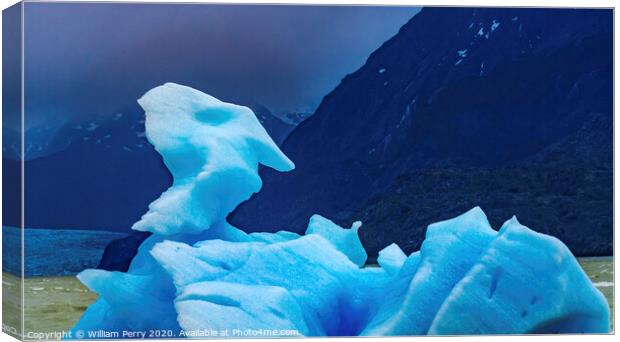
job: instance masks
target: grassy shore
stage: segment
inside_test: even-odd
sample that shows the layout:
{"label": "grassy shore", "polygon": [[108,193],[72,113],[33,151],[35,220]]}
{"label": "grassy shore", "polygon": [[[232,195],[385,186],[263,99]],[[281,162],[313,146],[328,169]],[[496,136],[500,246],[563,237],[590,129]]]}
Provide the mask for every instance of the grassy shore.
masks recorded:
{"label": "grassy shore", "polygon": [[613,331],[614,325],[614,268],[613,257],[587,257],[583,258],[578,258],[579,263],[597,288],[599,290],[603,293],[610,307],[611,315],[611,326],[610,331]]}
{"label": "grassy shore", "polygon": [[[82,285],[75,277],[69,276],[65,277],[36,277],[26,278],[24,283],[25,303],[25,331],[46,333],[65,331],[74,325],[88,306],[96,300],[97,296]],[[593,257],[591,258],[579,258],[579,262],[598,289],[604,294],[607,299],[613,314],[613,257]],[[3,292],[3,323],[9,326],[20,327],[19,309],[20,305],[20,289],[21,283],[19,278],[4,272],[2,276]]]}

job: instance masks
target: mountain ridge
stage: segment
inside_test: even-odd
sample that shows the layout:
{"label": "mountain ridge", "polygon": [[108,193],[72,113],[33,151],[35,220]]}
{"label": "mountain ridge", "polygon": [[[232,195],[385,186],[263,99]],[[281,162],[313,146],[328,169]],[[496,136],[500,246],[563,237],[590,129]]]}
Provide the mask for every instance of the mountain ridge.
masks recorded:
{"label": "mountain ridge", "polygon": [[345,77],[335,90],[326,96],[314,115],[297,127],[283,143],[282,149],[296,164],[296,170],[282,174],[266,169],[262,171],[263,189],[235,211],[229,218],[233,224],[252,231],[285,229],[301,232],[312,214],[322,214],[344,225],[371,196],[385,190],[399,175],[430,167],[498,167],[525,159],[577,130],[594,114],[611,117],[612,20],[609,11],[602,10],[482,8],[425,8],[402,28],[398,34],[372,53],[363,67]]}

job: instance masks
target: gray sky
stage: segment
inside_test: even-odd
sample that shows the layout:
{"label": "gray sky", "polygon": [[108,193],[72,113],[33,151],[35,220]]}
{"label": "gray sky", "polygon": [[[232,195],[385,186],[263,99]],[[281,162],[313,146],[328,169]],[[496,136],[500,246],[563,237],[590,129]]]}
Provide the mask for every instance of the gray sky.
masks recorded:
{"label": "gray sky", "polygon": [[225,100],[257,101],[277,113],[314,110],[324,96],[336,86],[345,75],[354,71],[364,63],[369,54],[397,32],[420,9],[413,7],[264,6],[255,5],[111,4],[25,3],[25,28],[26,112],[29,127],[43,123],[82,120],[92,116],[111,115],[155,86],[170,81],[192,86]]}

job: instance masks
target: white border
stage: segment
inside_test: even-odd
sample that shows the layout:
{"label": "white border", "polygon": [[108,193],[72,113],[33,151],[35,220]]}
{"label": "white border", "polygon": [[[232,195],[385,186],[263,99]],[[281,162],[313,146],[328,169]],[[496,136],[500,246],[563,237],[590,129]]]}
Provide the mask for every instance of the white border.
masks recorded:
{"label": "white border", "polygon": [[[250,3],[265,4],[307,4],[330,5],[384,5],[407,6],[470,6],[493,7],[595,7],[616,8],[616,0],[592,0],[588,1],[562,0],[506,0],[502,1],[476,0],[424,0],[420,1],[400,0],[338,0],[334,1],[318,0],[309,1],[299,0],[274,1],[264,0],[237,0],[219,1],[207,0],[203,1],[163,0],[135,0],[126,2],[143,3],[229,3],[246,4]],[[560,335],[538,336],[477,336],[455,337],[387,337],[372,338],[376,340],[387,341],[406,341],[420,339],[427,341],[498,341],[517,341],[523,339],[553,341],[582,341],[586,339],[594,341],[615,339],[615,335]],[[615,68],[615,56],[618,56],[618,28],[615,24],[615,12],[614,14],[614,119],[617,106],[616,99],[619,94],[615,84],[619,71]],[[620,138],[615,134],[614,135],[614,170],[618,170],[619,165],[616,147]],[[614,191],[614,214],[618,212],[620,205],[618,192]],[[23,76],[23,34],[22,37],[22,131],[23,129],[23,91],[24,87]],[[3,9],[18,2],[14,0],[0,0],[0,4]],[[356,342],[360,338],[335,338],[339,341]],[[120,2],[118,1],[85,1],[68,0],[59,2]],[[615,219],[614,215],[614,251],[617,241]],[[324,338],[303,338],[308,341],[324,341]],[[616,268],[614,264],[614,284],[618,284]],[[617,122],[614,120],[614,133],[617,131]],[[44,2],[37,0],[26,0],[26,2]],[[614,308],[617,308],[617,301],[614,297]],[[616,172],[614,172],[614,184],[616,184]],[[22,30],[25,23],[22,16]],[[2,200],[0,195],[0,215]],[[23,152],[23,134],[22,136],[22,156]],[[1,119],[0,121],[0,139],[1,137]],[[0,177],[2,163],[0,159]],[[243,340],[226,340],[230,341],[245,341]],[[24,181],[22,168],[22,183]],[[0,98],[0,109],[2,103]],[[614,309],[616,315],[618,310]],[[263,339],[256,339],[263,342]],[[2,58],[0,53],[0,63]]]}

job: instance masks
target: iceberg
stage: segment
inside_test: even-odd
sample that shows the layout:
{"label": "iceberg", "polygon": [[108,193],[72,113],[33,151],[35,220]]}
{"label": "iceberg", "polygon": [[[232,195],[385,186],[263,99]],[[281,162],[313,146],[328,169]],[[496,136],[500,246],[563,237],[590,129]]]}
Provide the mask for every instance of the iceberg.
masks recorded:
{"label": "iceberg", "polygon": [[278,148],[250,109],[223,102],[189,87],[168,83],[148,91],[138,102],[145,109],[147,139],[153,144],[174,177],[173,185],[151,204],[148,211],[132,228],[153,233],[140,247],[127,272],[84,270],[77,277],[91,290],[99,294],[99,299],[91,305],[72,329],[72,336],[81,336],[90,331],[166,331],[165,337],[197,336],[200,330],[218,331],[217,337],[244,337],[248,330],[252,337],[425,335],[561,333],[603,333],[609,331],[609,308],[604,296],[595,288],[566,246],[555,238],[534,232],[512,217],[497,231],[491,227],[483,211],[476,207],[458,217],[430,225],[420,251],[407,255],[394,243],[379,252],[378,265],[367,265],[367,254],[358,236],[363,223],[355,221],[350,228],[344,228],[319,215],[312,216],[304,235],[283,231],[272,233],[246,233],[228,224],[226,215],[260,189],[259,164],[281,171],[289,171],[295,166]]}
{"label": "iceberg", "polygon": [[138,102],[146,112],[145,126],[147,139],[162,156],[164,163],[173,176],[173,185],[156,200],[149,205],[149,210],[131,229],[142,231],[148,231],[162,235],[170,235],[180,233],[199,233],[220,221],[240,203],[246,200],[261,188],[261,180],[257,172],[259,162],[280,171],[289,171],[295,166],[278,148],[249,108],[226,103],[194,89],[173,84],[167,84],[147,92]]}

